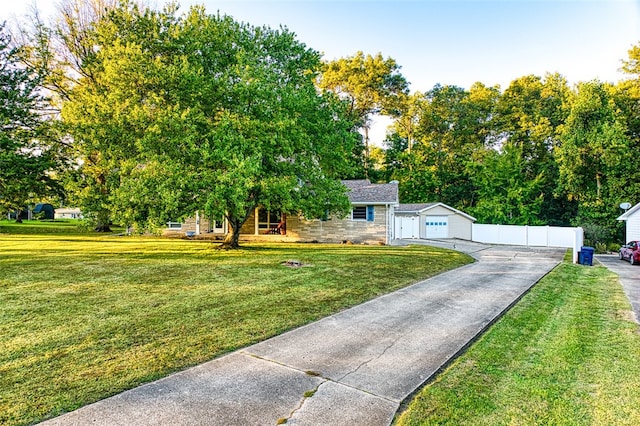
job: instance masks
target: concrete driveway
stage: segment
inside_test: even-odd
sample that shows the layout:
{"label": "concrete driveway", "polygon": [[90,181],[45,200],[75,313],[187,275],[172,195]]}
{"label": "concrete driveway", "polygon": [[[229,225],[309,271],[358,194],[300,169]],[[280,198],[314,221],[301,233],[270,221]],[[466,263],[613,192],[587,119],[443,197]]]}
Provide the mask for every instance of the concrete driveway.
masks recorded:
{"label": "concrete driveway", "polygon": [[389,425],[402,401],[432,378],[507,310],[532,286],[562,260],[565,250],[501,247],[474,247],[477,262],[432,278],[231,354],[93,404],[44,423],[50,425],[271,425],[286,421],[286,425]]}
{"label": "concrete driveway", "polygon": [[619,259],[618,255],[596,255],[595,257],[597,261],[619,276],[619,279],[626,294],[631,303],[635,317],[636,322],[640,322],[640,265],[632,265],[627,261],[623,261]]}

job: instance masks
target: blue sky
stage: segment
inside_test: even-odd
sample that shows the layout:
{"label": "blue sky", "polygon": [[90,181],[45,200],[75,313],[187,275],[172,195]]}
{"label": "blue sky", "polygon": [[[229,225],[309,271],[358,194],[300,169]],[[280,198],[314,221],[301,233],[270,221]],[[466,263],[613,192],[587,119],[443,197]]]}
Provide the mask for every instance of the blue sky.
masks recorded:
{"label": "blue sky", "polygon": [[[299,39],[310,47],[324,53],[326,60],[352,55],[359,50],[373,54],[380,52],[395,59],[402,67],[402,73],[411,82],[411,91],[427,91],[437,83],[458,85],[467,88],[476,80],[488,85],[499,84],[504,90],[513,79],[530,74],[543,75],[547,72],[560,72],[572,83],[597,78],[604,81],[617,81],[625,77],[618,70],[630,47],[640,42],[640,0],[534,0],[530,1],[508,0],[489,1],[475,0],[414,0],[410,1],[368,0],[337,1],[333,0],[178,0],[184,11],[192,4],[203,4],[210,13],[221,12],[254,25],[286,26],[297,34]],[[19,0],[0,0],[0,19],[7,19],[13,14],[22,14],[28,6]],[[53,10],[56,0],[35,0],[38,7],[48,14]],[[163,5],[164,0],[146,0],[150,4]]]}
{"label": "blue sky", "polygon": [[[333,0],[178,0],[183,10],[194,4],[203,4],[210,13],[220,12],[254,25],[285,26],[297,34],[299,40],[324,54],[327,60],[352,55],[358,51],[374,54],[378,52],[396,59],[412,91],[427,91],[437,84],[450,84],[468,88],[476,81],[506,89],[512,80],[530,74],[543,76],[547,72],[559,72],[572,83],[596,79],[615,82],[625,77],[618,71],[629,49],[640,42],[640,0],[500,0],[496,1],[468,0],[414,0],[410,1],[368,0],[337,1]],[[27,6],[19,0],[0,0],[0,19],[7,19],[10,15],[23,13]],[[46,16],[53,10],[56,0],[35,0]],[[149,4],[164,5],[164,0],[146,0]]]}

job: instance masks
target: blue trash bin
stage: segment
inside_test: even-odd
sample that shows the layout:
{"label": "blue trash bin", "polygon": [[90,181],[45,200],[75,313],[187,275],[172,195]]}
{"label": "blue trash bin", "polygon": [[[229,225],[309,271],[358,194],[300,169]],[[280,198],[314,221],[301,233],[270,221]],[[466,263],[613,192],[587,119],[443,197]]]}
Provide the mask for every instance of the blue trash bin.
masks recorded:
{"label": "blue trash bin", "polygon": [[579,256],[580,264],[590,266],[594,265],[593,264],[593,258],[595,250],[593,247],[590,247],[585,246],[581,247],[580,255]]}

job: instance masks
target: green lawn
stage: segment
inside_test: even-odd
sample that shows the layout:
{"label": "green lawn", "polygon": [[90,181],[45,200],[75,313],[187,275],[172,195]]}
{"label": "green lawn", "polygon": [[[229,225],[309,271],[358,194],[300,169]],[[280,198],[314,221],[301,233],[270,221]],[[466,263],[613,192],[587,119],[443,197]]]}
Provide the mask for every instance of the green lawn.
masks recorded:
{"label": "green lawn", "polygon": [[420,425],[640,425],[640,341],[639,326],[631,320],[630,306],[615,275],[603,267],[587,267],[563,263],[546,277],[462,356],[432,383],[423,389],[396,423],[401,426]]}
{"label": "green lawn", "polygon": [[[81,220],[73,219],[57,219],[41,221],[36,220],[28,221],[26,220],[21,223],[17,223],[14,221],[4,220],[0,220],[0,233],[19,234],[88,234],[90,231],[90,224]],[[113,227],[114,232],[122,232],[124,228],[117,226]]]}
{"label": "green lawn", "polygon": [[[0,425],[28,424],[51,417],[258,341],[438,273],[471,261],[468,256],[426,246],[398,247],[303,244],[247,245],[239,251],[219,251],[210,242],[154,238],[121,237],[78,232],[74,224],[12,224],[0,221]],[[289,269],[280,263],[292,259],[300,260],[310,266]]]}

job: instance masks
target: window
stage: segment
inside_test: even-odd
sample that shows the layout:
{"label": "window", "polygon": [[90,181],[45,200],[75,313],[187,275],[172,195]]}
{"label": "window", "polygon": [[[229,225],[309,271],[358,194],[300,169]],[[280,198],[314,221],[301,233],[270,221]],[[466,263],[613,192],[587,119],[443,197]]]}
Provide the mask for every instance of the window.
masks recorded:
{"label": "window", "polygon": [[182,223],[178,222],[168,222],[167,225],[169,229],[176,230],[181,230],[182,228]]}
{"label": "window", "polygon": [[258,225],[259,229],[268,229],[274,226],[277,226],[281,219],[281,215],[279,211],[268,211],[264,209],[260,208],[258,212]]}
{"label": "window", "polygon": [[352,220],[359,220],[374,221],[374,208],[373,204],[368,206],[354,206],[352,212]]}
{"label": "window", "polygon": [[355,220],[366,220],[367,218],[367,206],[354,206],[353,208],[352,215],[352,219]]}

